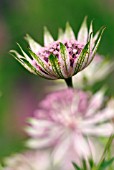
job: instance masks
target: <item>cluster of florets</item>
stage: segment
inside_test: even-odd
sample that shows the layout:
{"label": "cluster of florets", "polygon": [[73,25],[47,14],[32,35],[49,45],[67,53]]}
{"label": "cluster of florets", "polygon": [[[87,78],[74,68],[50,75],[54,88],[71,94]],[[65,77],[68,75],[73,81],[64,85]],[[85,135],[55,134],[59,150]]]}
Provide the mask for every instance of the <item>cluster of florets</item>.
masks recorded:
{"label": "cluster of florets", "polygon": [[[59,55],[61,55],[60,52],[60,44],[61,42],[59,41],[57,41],[55,42],[48,47],[45,47],[40,50],[42,51],[39,51],[37,55],[39,56],[48,63],[49,61],[49,57],[51,54],[55,56],[56,56],[59,60],[61,56]],[[84,46],[84,45],[79,44],[76,40],[74,42],[74,40],[72,41],[66,41],[62,44],[65,45],[66,48],[70,57],[70,66],[73,67],[73,64],[74,62],[81,52]]]}

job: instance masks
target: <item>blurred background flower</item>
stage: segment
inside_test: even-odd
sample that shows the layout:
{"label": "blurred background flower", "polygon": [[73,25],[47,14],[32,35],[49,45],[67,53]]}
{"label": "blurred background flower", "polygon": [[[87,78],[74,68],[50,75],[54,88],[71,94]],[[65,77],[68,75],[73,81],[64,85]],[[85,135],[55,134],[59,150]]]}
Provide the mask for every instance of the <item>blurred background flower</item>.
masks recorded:
{"label": "blurred background flower", "polygon": [[[22,142],[26,137],[23,131],[23,127],[25,124],[26,117],[32,115],[37,106],[38,101],[40,101],[47,92],[46,86],[52,85],[51,81],[46,81],[33,75],[31,75],[20,66],[7,52],[11,49],[16,49],[17,47],[15,42],[20,42],[26,49],[27,45],[22,38],[28,32],[35,40],[39,40],[39,43],[43,44],[43,39],[42,37],[43,33],[43,26],[47,26],[56,39],[56,34],[59,27],[64,28],[65,24],[68,20],[76,33],[78,31],[84,16],[88,15],[88,24],[93,19],[95,19],[95,33],[103,24],[107,27],[101,44],[98,52],[106,56],[110,56],[109,59],[113,59],[114,51],[113,43],[114,39],[114,33],[113,35],[114,25],[114,9],[113,11],[114,1],[112,0],[92,0],[79,0],[81,1],[73,0],[57,0],[59,1],[51,0],[33,0],[35,1],[27,0],[1,0],[0,3],[0,90],[2,93],[0,100],[0,158],[9,155],[10,153],[18,151],[23,149]],[[110,74],[106,80],[108,87],[108,94],[114,94],[113,82],[114,84],[113,74]],[[95,91],[103,85],[104,80],[94,85],[91,90]]]}
{"label": "blurred background flower", "polygon": [[71,161],[78,162],[83,159],[91,158],[96,161],[100,160],[101,150],[105,148],[100,145],[98,147],[98,140],[100,142],[99,138],[103,137],[105,138],[109,136],[114,133],[113,125],[112,120],[114,117],[114,107],[110,103],[105,105],[105,98],[103,90],[100,91],[93,95],[89,93],[78,90],[70,89],[62,90],[48,95],[44,100],[40,102],[38,110],[35,111],[34,117],[30,119],[29,124],[30,124],[26,129],[26,131],[30,137],[26,143],[28,147],[35,149],[48,148],[53,147],[52,154],[52,158],[55,165],[61,163],[65,162],[67,164],[67,168],[71,170]]}

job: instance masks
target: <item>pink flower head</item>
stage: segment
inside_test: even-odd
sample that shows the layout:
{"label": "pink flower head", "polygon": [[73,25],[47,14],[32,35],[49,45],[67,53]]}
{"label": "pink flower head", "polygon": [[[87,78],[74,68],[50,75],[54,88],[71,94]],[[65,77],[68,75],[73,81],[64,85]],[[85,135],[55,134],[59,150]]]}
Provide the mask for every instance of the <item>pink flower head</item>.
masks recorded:
{"label": "pink flower head", "polygon": [[91,156],[95,157],[94,156],[96,152],[95,147],[95,143],[91,139],[92,136],[101,136],[105,137],[110,136],[113,131],[113,127],[110,121],[114,116],[114,110],[110,107],[103,107],[104,96],[103,95],[103,91],[100,91],[93,96],[89,93],[71,89],[60,91],[48,95],[44,100],[40,103],[39,108],[35,113],[34,118],[31,118],[29,126],[25,129],[31,138],[27,141],[27,145],[32,148],[45,148],[50,147],[54,148],[52,152],[52,156],[56,164],[62,159],[66,159],[71,165],[71,161],[76,161],[81,158],[86,158]]}
{"label": "pink flower head", "polygon": [[20,45],[19,46],[23,55],[21,55],[17,52],[14,50],[9,51],[13,54],[13,55],[26,69],[35,74],[48,79],[66,79],[73,76],[74,75],[88,66],[92,60],[95,54],[97,49],[100,42],[100,40],[104,30],[104,28],[102,28],[96,33],[94,37],[93,38],[93,33],[92,22],[90,26],[89,33],[88,31],[86,22],[86,18],[85,18],[80,29],[76,40],[73,30],[67,22],[65,32],[64,34],[62,30],[59,31],[58,40],[54,41],[54,40],[48,31],[46,27],[45,29],[44,36],[44,47],[41,46],[37,43],[28,35],[27,34],[26,39],[28,42],[30,47],[29,52],[31,56],[31,57],[24,52]]}

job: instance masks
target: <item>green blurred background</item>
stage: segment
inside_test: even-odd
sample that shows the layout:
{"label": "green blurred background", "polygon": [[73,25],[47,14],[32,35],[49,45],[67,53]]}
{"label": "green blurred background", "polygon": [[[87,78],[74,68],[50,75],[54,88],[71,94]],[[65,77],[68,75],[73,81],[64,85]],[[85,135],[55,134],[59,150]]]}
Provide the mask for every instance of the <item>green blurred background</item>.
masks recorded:
{"label": "green blurred background", "polygon": [[[84,16],[88,15],[88,23],[94,19],[94,29],[95,31],[103,25],[105,25],[107,28],[104,34],[102,41],[98,50],[99,53],[112,58],[114,57],[114,0],[50,0],[0,0],[0,97],[0,159],[5,156],[17,151],[23,149],[23,142],[26,137],[23,131],[23,127],[26,121],[26,117],[33,114],[34,110],[37,108],[38,102],[46,93],[46,84],[50,85],[52,82],[44,80],[27,72],[21,65],[8,54],[9,49],[18,49],[16,43],[19,42],[23,47],[27,47],[27,45],[23,38],[26,33],[28,33],[34,37],[39,43],[43,44],[43,27],[47,26],[53,35],[56,40],[57,36],[57,32],[59,27],[65,28],[66,21],[69,21],[75,32],[77,34],[79,28]],[[113,81],[113,74],[109,77],[108,81],[111,93],[114,94]]]}

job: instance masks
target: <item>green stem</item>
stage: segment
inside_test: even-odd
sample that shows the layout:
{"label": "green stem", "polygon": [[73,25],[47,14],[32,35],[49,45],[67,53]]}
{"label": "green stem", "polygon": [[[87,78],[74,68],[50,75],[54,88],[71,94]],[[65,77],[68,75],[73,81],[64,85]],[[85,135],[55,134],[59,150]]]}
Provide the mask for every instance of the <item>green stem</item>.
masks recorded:
{"label": "green stem", "polygon": [[102,163],[106,156],[107,152],[108,152],[110,147],[111,147],[112,142],[114,138],[114,137],[113,133],[109,138],[104,150],[104,151],[99,162],[97,167],[95,168],[97,169],[91,169],[94,170],[99,170],[100,167]]}
{"label": "green stem", "polygon": [[73,88],[72,77],[68,77],[70,78],[65,79],[65,81],[68,87]]}

